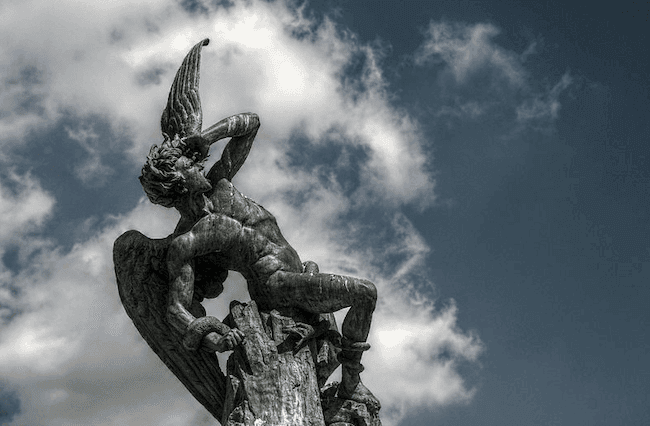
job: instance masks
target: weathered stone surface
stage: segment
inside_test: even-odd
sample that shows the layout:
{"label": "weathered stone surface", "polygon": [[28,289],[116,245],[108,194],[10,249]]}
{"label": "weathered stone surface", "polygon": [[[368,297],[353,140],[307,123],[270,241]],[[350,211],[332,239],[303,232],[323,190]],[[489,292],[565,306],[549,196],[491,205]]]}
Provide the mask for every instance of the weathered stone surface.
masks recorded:
{"label": "weathered stone surface", "polygon": [[[360,278],[321,273],[314,262],[303,262],[282,234],[274,216],[263,207],[239,192],[231,181],[245,162],[260,127],[259,117],[252,112],[230,116],[203,130],[201,105],[198,93],[201,48],[209,43],[206,38],[190,50],[175,76],[161,120],[163,143],[152,146],[139,179],[151,202],[179,210],[181,217],[173,233],[165,239],[152,240],[136,231],[128,231],[117,240],[114,247],[114,261],[119,291],[124,307],[142,336],[165,364],[215,417],[230,425],[300,425],[319,426],[327,424],[379,425],[377,413],[381,404],[360,380],[362,352],[371,347],[366,343],[377,298],[376,288],[372,282]],[[246,280],[253,304],[234,304],[226,321],[207,315],[200,302],[221,295],[228,271],[238,271]],[[337,396],[327,396],[325,418],[320,405],[320,389],[339,362],[343,362],[341,383]],[[218,160],[205,175],[202,168],[212,145],[223,139],[229,139]],[[233,350],[226,377],[219,368],[215,353]],[[331,312],[349,307],[339,335]]]}
{"label": "weathered stone surface", "polygon": [[335,382],[324,388],[321,394],[322,402],[322,407],[324,414],[324,420],[328,426],[381,426],[378,410],[374,410],[364,404],[350,400],[336,397],[336,393],[339,383]]}
{"label": "weathered stone surface", "polygon": [[[234,324],[245,334],[246,338],[234,351],[228,361],[227,368],[226,407],[222,424],[230,426],[241,424],[248,426],[260,424],[275,426],[293,425],[300,426],[325,426],[321,408],[315,366],[309,344],[300,348],[294,353],[292,344],[286,345],[291,336],[285,331],[296,325],[292,318],[280,315],[275,311],[259,314],[255,302],[251,302],[247,305],[235,303],[231,306],[231,313]],[[283,348],[282,352],[278,352],[278,348]]]}
{"label": "weathered stone surface", "polygon": [[[170,239],[150,239],[137,231],[131,230],[119,237],[114,244],[114,260],[119,294],[126,312],[147,344],[199,402],[216,418],[221,418],[225,393],[226,378],[221,370],[215,353],[201,350],[197,351],[189,351],[182,346],[182,335],[175,330],[166,319],[169,292],[168,277],[164,262]],[[206,315],[202,307],[197,301],[193,309],[197,316]]]}

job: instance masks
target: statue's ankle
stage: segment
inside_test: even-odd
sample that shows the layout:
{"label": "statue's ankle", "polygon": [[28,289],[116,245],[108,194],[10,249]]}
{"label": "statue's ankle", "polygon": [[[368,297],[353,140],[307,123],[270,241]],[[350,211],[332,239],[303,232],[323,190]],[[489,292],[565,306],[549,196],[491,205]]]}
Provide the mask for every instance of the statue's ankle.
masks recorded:
{"label": "statue's ankle", "polygon": [[355,341],[344,336],[343,336],[341,340],[341,349],[344,351],[358,352],[362,352],[366,351],[370,349],[370,344],[364,341]]}

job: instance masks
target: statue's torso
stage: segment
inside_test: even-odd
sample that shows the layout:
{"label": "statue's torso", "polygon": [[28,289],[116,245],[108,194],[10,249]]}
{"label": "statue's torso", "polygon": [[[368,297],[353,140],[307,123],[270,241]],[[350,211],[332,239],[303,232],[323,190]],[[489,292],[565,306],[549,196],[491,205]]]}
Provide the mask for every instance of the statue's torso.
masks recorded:
{"label": "statue's torso", "polygon": [[205,194],[210,202],[207,206],[208,211],[213,214],[222,215],[235,220],[242,226],[238,239],[234,242],[236,249],[232,249],[219,253],[219,258],[226,269],[234,270],[241,273],[250,282],[265,281],[272,273],[278,270],[297,272],[302,272],[302,265],[297,253],[284,238],[277,224],[275,217],[262,206],[240,193],[228,179],[222,179],[215,184],[210,192]]}

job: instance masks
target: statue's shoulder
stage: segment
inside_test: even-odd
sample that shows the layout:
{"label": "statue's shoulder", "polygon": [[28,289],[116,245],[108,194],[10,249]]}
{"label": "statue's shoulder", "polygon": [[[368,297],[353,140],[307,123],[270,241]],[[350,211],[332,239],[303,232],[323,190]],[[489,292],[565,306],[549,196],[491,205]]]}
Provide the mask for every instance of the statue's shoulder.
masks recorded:
{"label": "statue's shoulder", "polygon": [[223,177],[215,181],[212,191],[213,192],[231,191],[232,189],[236,189],[230,180],[225,177]]}

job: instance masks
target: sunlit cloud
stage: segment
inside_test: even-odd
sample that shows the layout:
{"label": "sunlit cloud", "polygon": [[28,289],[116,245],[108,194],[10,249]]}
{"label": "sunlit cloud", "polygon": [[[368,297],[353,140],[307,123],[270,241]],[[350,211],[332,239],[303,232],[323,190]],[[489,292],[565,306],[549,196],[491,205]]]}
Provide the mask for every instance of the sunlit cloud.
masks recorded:
{"label": "sunlit cloud", "polygon": [[88,158],[75,166],[74,171],[77,178],[86,186],[95,187],[104,185],[109,177],[114,173],[111,168],[102,163],[99,153],[95,145],[104,141],[98,141],[99,135],[90,127],[82,127],[77,129],[73,129],[68,127],[66,131],[69,138],[77,142],[86,153]]}
{"label": "sunlit cloud", "polygon": [[421,64],[437,60],[442,61],[449,66],[457,82],[462,83],[470,76],[489,67],[495,70],[513,87],[521,87],[525,84],[526,74],[516,54],[498,46],[492,39],[500,33],[499,29],[493,25],[480,23],[472,25],[460,23],[432,22],[425,33],[426,38],[415,57],[416,64]]}
{"label": "sunlit cloud", "polygon": [[561,107],[560,96],[572,83],[568,70],[553,87],[542,90],[531,85],[532,77],[525,64],[528,57],[537,53],[537,43],[533,42],[521,53],[506,49],[494,40],[501,30],[492,24],[482,23],[469,24],[431,21],[424,34],[425,38],[413,58],[415,64],[420,66],[443,65],[438,77],[447,101],[438,107],[434,114],[438,119],[479,120],[489,112],[496,111],[503,123],[503,138],[511,138],[525,130],[546,131],[551,128]]}
{"label": "sunlit cloud", "polygon": [[537,53],[537,42],[533,41],[520,56],[520,60],[523,64],[527,60],[528,56],[533,55]]}
{"label": "sunlit cloud", "polygon": [[0,241],[7,242],[41,226],[50,214],[55,201],[48,193],[43,190],[38,182],[30,174],[19,175],[10,170],[5,181],[10,184],[11,188],[7,187],[0,180],[0,198],[2,202],[0,206]]}
{"label": "sunlit cloud", "polygon": [[517,121],[521,122],[525,122],[533,120],[541,121],[553,120],[557,118],[561,106],[559,99],[560,94],[572,83],[572,79],[568,72],[563,75],[558,83],[557,83],[546,93],[527,100],[516,108]]}
{"label": "sunlit cloud", "polygon": [[453,105],[444,105],[435,113],[436,117],[450,116],[460,118],[469,118],[474,119],[479,117],[486,113],[488,106],[475,101],[470,101],[462,102],[458,96]]}

